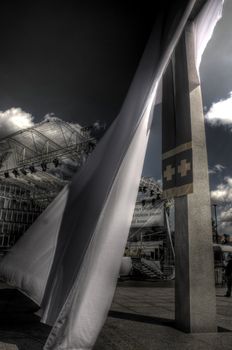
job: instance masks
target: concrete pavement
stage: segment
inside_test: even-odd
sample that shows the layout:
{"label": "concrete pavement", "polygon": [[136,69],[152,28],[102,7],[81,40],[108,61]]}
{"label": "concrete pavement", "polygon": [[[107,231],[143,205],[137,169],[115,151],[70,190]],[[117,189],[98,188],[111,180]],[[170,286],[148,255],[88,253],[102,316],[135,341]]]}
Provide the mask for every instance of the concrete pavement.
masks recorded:
{"label": "concrete pavement", "polygon": [[144,282],[137,283],[129,282],[125,282],[120,284],[116,291],[110,314],[95,346],[94,350],[172,350],[211,350],[222,349],[227,350],[232,349],[232,298],[224,298],[225,288],[219,288],[216,290],[217,296],[217,315],[218,333],[192,334],[184,333],[174,328],[174,289],[171,283],[164,284]]}
{"label": "concrete pavement", "polygon": [[[217,288],[216,292],[217,298],[217,313],[218,333],[192,334],[187,334],[177,330],[174,326],[174,293],[173,282],[149,282],[125,281],[119,283],[115,295],[109,316],[97,340],[94,350],[203,350],[232,350],[232,298],[224,298],[225,288]],[[43,345],[51,328],[40,323],[38,317],[32,313],[38,308],[28,299],[16,290],[6,289],[6,285],[0,285],[0,330],[0,350],[42,350]]]}

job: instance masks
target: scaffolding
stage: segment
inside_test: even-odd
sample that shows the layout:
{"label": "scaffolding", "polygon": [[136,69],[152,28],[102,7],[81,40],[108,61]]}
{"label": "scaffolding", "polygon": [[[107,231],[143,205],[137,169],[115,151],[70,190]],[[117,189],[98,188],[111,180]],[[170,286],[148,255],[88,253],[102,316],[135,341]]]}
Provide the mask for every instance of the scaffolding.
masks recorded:
{"label": "scaffolding", "polygon": [[95,145],[96,141],[85,128],[81,128],[78,124],[71,124],[57,118],[51,118],[39,123],[32,127],[18,131],[0,140],[0,177],[13,172],[13,176],[25,175],[31,172],[32,167],[41,166],[41,164],[55,163],[54,161],[58,159],[60,160],[66,158],[73,159],[77,164],[81,165],[83,161],[83,156],[91,152]]}
{"label": "scaffolding", "polygon": [[0,247],[1,251],[7,251],[16,241],[29,227],[41,213],[45,209],[47,202],[39,201],[34,201],[31,197],[29,191],[17,186],[5,184],[1,184],[0,187]]}
{"label": "scaffolding", "polygon": [[[135,209],[143,219],[137,226],[131,226],[128,239],[127,246],[128,250],[125,254],[130,255],[129,251],[131,251],[131,257],[141,260],[141,254],[145,254],[146,249],[143,248],[150,245],[149,255],[149,259],[154,260],[161,260],[165,268],[171,266],[171,273],[168,270],[168,275],[173,272],[174,260],[174,252],[173,239],[170,227],[170,220],[169,216],[170,208],[174,208],[174,203],[173,199],[163,199],[163,193],[161,185],[151,177],[141,177],[140,184]],[[153,222],[152,220],[154,215],[159,215],[160,211],[160,222]]]}
{"label": "scaffolding", "polygon": [[[0,140],[0,252],[4,253],[10,249],[18,239],[45,209],[66,184],[70,182],[73,175],[83,164],[86,160],[88,156],[93,150],[97,141],[93,132],[94,126],[86,127],[83,128],[77,124],[68,123],[57,118],[52,117],[27,129],[20,130]],[[146,177],[142,177],[140,183],[137,201],[141,203],[141,199],[150,205],[156,199],[160,200],[162,194],[162,189],[153,178]]]}
{"label": "scaffolding", "polygon": [[43,211],[67,183],[69,183],[75,171],[80,168],[94,148],[96,143],[95,138],[91,136],[90,128],[81,128],[80,125],[68,123],[57,118],[52,117],[29,128],[18,131],[0,140],[0,253],[4,253],[10,249],[20,237]]}

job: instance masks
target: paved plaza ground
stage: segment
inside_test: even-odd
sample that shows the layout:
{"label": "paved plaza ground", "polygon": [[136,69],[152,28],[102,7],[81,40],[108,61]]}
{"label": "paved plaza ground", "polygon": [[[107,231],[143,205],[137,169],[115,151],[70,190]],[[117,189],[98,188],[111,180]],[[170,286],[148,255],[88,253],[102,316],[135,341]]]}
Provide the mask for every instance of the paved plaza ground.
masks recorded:
{"label": "paved plaza ground", "polygon": [[[232,298],[224,298],[225,288],[216,288],[217,302],[217,311],[218,333],[194,334],[186,334],[175,329],[174,320],[174,289],[173,282],[150,282],[126,281],[119,282],[109,316],[95,345],[94,350],[185,350],[232,350]],[[40,323],[38,317],[33,314],[37,308],[32,302],[19,292],[12,289],[8,289],[6,285],[0,285],[0,350],[42,350],[43,345],[51,328]]]}

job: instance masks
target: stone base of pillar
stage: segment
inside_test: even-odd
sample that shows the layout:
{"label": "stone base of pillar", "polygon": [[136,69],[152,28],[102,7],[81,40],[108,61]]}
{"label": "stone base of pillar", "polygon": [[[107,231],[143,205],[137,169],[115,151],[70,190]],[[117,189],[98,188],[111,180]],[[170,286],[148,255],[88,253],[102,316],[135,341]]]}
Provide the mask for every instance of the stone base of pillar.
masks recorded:
{"label": "stone base of pillar", "polygon": [[[209,213],[210,207],[208,201],[208,196],[199,201],[205,194],[203,190],[200,196],[196,193],[181,197],[175,200],[176,212],[176,227],[175,244],[176,266],[175,295],[175,319],[177,328],[186,332],[196,333],[201,332],[217,332],[216,319],[216,301],[214,279],[214,269],[212,241],[212,237],[209,219]],[[200,183],[204,188],[204,182]]]}

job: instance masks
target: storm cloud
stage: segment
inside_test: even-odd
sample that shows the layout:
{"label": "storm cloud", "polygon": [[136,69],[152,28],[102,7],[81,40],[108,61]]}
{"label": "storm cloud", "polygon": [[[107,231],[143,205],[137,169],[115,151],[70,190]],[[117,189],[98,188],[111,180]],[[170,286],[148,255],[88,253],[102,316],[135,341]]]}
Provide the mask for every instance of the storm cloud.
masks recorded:
{"label": "storm cloud", "polygon": [[206,120],[211,126],[215,126],[222,125],[230,129],[232,128],[232,90],[229,94],[228,98],[225,99],[221,99],[220,101],[213,103],[209,110],[205,116]]}
{"label": "storm cloud", "polygon": [[6,137],[7,136],[19,130],[34,126],[34,119],[32,115],[31,114],[24,111],[20,108],[11,108],[5,111],[0,111],[0,138]]}

